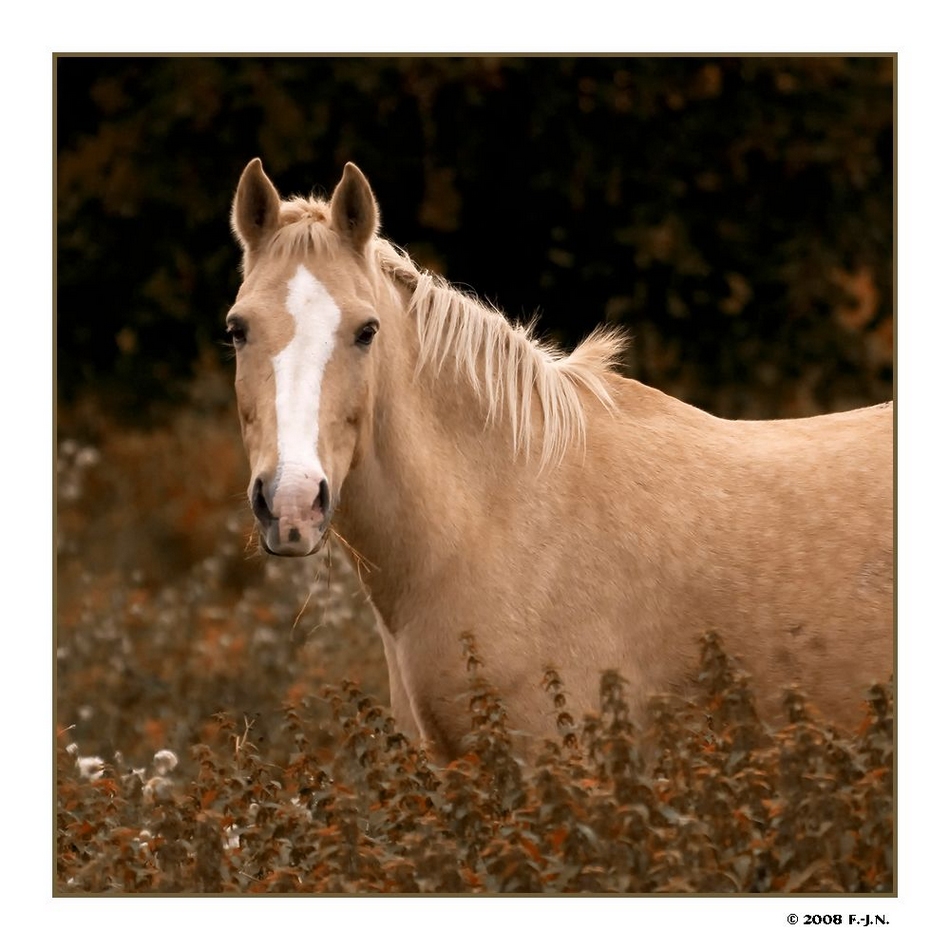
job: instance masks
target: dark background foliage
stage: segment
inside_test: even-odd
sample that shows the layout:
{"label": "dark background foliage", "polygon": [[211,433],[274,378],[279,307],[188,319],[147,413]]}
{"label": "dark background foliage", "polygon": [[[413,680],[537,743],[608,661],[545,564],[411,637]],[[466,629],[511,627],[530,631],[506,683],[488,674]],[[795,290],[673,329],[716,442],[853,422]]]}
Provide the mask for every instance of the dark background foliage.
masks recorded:
{"label": "dark background foliage", "polygon": [[231,196],[243,165],[258,154],[283,194],[332,190],[346,160],[355,160],[369,177],[381,203],[385,233],[425,265],[476,291],[516,318],[541,313],[540,331],[570,346],[601,321],[620,321],[632,330],[628,372],[715,412],[735,416],[797,415],[881,401],[891,395],[892,347],[893,58],[887,57],[712,58],[456,57],[345,58],[65,57],[57,59],[57,374],[61,405],[94,388],[116,410],[141,411],[181,399],[194,372],[224,363],[221,322],[238,285],[238,255],[227,226]]}

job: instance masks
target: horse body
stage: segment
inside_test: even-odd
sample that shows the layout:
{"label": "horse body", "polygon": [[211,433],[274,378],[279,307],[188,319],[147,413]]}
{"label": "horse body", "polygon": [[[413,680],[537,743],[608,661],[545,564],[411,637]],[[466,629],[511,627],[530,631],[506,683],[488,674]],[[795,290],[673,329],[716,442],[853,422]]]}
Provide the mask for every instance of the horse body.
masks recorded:
{"label": "horse body", "polygon": [[[252,470],[249,495],[266,549],[279,554],[312,554],[332,523],[368,566],[359,570],[377,613],[390,675],[391,700],[399,728],[430,743],[439,757],[451,757],[469,726],[460,635],[471,632],[515,730],[535,736],[554,732],[554,713],[539,685],[545,665],[558,668],[578,710],[596,707],[601,671],[615,668],[626,678],[634,717],[651,694],[688,691],[702,633],[714,628],[749,671],[767,715],[776,716],[782,687],[796,681],[827,715],[853,725],[865,686],[888,675],[892,660],[892,410],[890,405],[800,420],[750,422],[721,420],[610,370],[619,340],[599,333],[566,357],[545,350],[498,315],[422,273],[376,234],[376,207],[369,186],[352,165],[328,203],[281,202],[258,164],[250,163],[237,190],[233,222],[245,251],[245,281],[228,321],[239,328],[237,395]],[[301,368],[292,368],[294,340],[301,342]]]}

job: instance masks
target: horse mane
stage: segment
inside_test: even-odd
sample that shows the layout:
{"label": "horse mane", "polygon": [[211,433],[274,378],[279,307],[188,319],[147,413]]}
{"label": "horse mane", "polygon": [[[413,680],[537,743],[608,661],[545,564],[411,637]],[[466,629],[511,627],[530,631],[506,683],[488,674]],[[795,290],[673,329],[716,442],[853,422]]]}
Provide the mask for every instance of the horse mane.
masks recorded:
{"label": "horse mane", "polygon": [[[615,407],[607,383],[627,343],[627,335],[619,329],[598,328],[568,354],[534,336],[535,320],[526,324],[510,322],[501,311],[450,284],[447,280],[417,267],[406,252],[380,237],[374,238],[370,250],[383,273],[410,292],[409,311],[415,314],[419,343],[417,374],[428,367],[438,374],[449,361],[457,375],[466,379],[486,405],[490,424],[506,414],[511,427],[513,452],[529,455],[532,447],[532,407],[536,396],[541,409],[541,466],[562,459],[569,446],[584,443],[587,419],[580,392],[586,390],[608,409]],[[328,250],[335,236],[328,226],[328,204],[317,199],[296,197],[281,203],[280,226],[274,237],[273,250],[280,252]]]}

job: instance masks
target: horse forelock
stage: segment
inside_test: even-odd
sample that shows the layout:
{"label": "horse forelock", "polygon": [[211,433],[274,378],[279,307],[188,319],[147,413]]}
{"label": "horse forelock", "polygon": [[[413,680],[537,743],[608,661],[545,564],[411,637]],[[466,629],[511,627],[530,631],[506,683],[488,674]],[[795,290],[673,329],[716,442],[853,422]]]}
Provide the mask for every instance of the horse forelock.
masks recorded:
{"label": "horse forelock", "polygon": [[339,240],[328,227],[329,217],[329,208],[326,202],[312,197],[293,197],[281,202],[277,226],[262,257],[266,255],[280,261],[294,255],[308,255],[314,253],[327,253],[338,248]]}

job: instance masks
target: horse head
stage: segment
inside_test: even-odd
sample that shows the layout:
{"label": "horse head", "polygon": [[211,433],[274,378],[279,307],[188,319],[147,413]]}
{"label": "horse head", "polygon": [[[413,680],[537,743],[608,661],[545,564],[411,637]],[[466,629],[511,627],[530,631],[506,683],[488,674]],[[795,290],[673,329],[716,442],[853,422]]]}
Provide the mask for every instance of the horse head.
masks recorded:
{"label": "horse head", "polygon": [[226,321],[236,356],[235,382],[242,432],[251,470],[248,494],[264,550],[276,555],[305,556],[318,550],[326,536],[342,484],[369,437],[377,331],[382,327],[368,257],[378,226],[377,205],[368,182],[356,166],[349,163],[329,202],[306,199],[282,200],[257,158],[248,163],[239,181],[232,209],[232,227],[243,250],[243,281]]}

